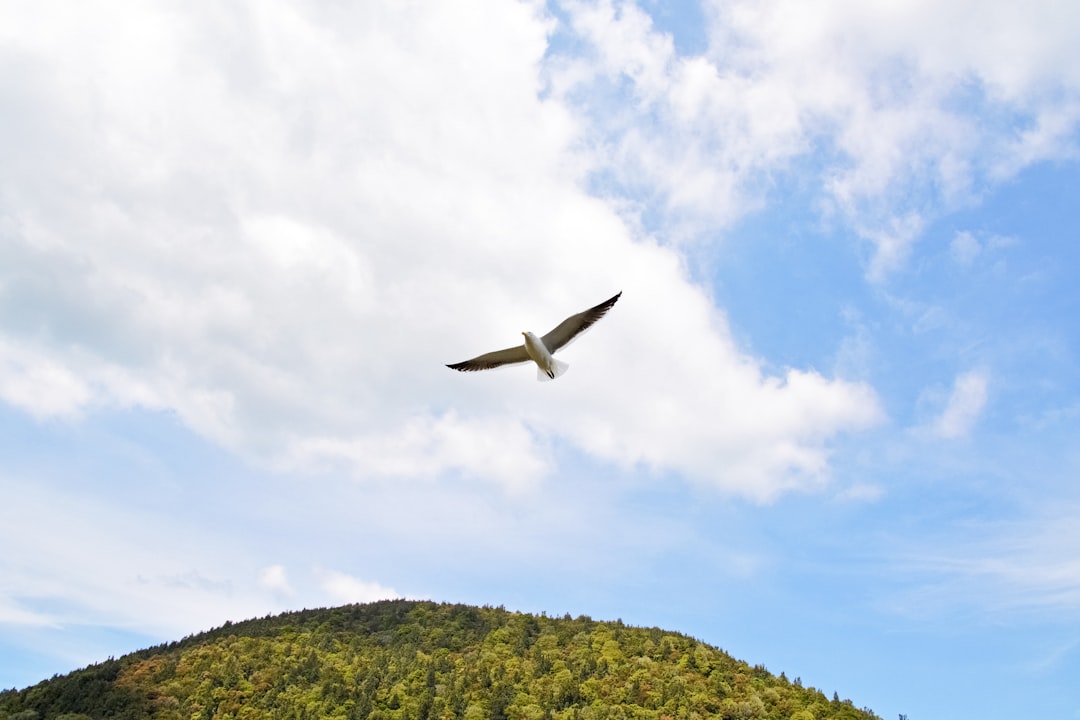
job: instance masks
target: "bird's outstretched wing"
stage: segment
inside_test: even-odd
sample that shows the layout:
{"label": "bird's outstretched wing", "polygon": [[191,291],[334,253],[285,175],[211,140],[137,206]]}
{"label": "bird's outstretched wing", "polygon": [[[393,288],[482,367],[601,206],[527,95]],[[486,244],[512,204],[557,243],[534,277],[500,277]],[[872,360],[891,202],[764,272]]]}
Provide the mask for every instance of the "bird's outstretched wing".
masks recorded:
{"label": "bird's outstretched wing", "polygon": [[448,364],[447,367],[464,372],[476,371],[490,369],[504,365],[528,362],[530,358],[527,353],[524,345],[486,353],[469,360],[453,364]]}
{"label": "bird's outstretched wing", "polygon": [[579,334],[588,328],[605,315],[621,296],[621,291],[611,298],[596,306],[567,318],[552,330],[541,338],[551,354],[563,347]]}

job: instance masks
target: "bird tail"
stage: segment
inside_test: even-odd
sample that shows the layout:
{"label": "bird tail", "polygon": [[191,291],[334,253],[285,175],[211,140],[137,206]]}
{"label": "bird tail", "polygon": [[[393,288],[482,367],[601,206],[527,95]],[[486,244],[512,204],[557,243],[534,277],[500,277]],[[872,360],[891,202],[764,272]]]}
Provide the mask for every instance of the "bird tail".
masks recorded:
{"label": "bird tail", "polygon": [[551,370],[553,374],[549,375],[545,369],[538,366],[537,371],[537,379],[544,382],[552,380],[564,374],[569,367],[568,363],[552,358]]}

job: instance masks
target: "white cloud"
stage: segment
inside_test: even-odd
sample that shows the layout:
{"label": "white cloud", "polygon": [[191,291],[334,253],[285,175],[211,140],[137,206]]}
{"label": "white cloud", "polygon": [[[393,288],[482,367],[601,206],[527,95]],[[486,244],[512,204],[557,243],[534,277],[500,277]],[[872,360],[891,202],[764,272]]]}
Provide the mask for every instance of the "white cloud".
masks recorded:
{"label": "white cloud", "polygon": [[[795,368],[772,377],[739,349],[705,293],[689,281],[679,252],[629,228],[609,205],[583,192],[583,172],[597,157],[581,150],[583,122],[558,94],[544,95],[548,20],[535,5],[479,1],[461,6],[377,4],[329,9],[278,2],[166,14],[145,4],[125,14],[123,31],[95,4],[5,6],[0,13],[0,39],[19,71],[0,74],[11,157],[0,170],[3,216],[0,273],[0,391],[6,401],[44,418],[134,406],[170,412],[195,431],[251,460],[301,472],[344,464],[355,477],[423,480],[449,473],[484,479],[515,491],[533,488],[554,469],[551,449],[561,442],[618,465],[684,473],[695,482],[763,500],[790,488],[814,487],[828,478],[828,445],[837,433],[866,427],[881,417],[873,389]],[[521,368],[471,377],[454,374],[442,365],[511,342],[525,329],[541,330],[619,290],[626,292],[610,318],[564,355],[574,368],[560,382],[540,386]],[[630,7],[619,24],[595,17],[595,32],[631,43],[617,64],[633,67],[647,103],[677,75],[680,113],[715,118],[722,98],[708,66],[684,64]],[[723,198],[741,168],[763,166],[757,156],[786,156],[793,125],[779,119],[754,125],[764,138],[733,149],[732,161],[718,171],[686,154],[672,155],[685,169],[680,206]],[[747,86],[732,101],[774,112],[784,93],[759,97]],[[641,162],[667,163],[665,148],[645,137]]]}
{"label": "white cloud", "polygon": [[1041,160],[1075,153],[1075,132],[1080,115],[1080,52],[1072,39],[1080,25],[1080,11],[1049,0],[1021,6],[1008,2],[898,3],[831,0],[811,6],[794,0],[707,2],[708,48],[699,56],[683,57],[634,3],[606,0],[598,3],[567,2],[571,29],[590,49],[578,61],[553,64],[553,88],[589,118],[590,144],[603,152],[596,160],[628,194],[665,200],[668,224],[683,223],[686,235],[710,235],[762,203],[778,177],[790,173],[805,177],[799,185],[819,184],[825,213],[838,212],[874,249],[867,275],[880,281],[902,264],[926,223],[938,213],[978,196],[986,188]]}
{"label": "white cloud", "polygon": [[323,591],[329,595],[333,602],[340,603],[365,603],[385,599],[394,599],[402,596],[394,590],[375,583],[362,580],[348,574],[333,570],[321,569],[315,572],[319,578]]}
{"label": "white cloud", "polygon": [[973,370],[961,374],[956,378],[950,395],[943,411],[932,425],[933,433],[945,438],[956,438],[966,436],[980,417],[985,407],[987,399],[988,374],[981,370]]}
{"label": "white cloud", "polygon": [[0,338],[0,399],[27,412],[37,418],[77,416],[82,407],[90,400],[92,393],[83,381],[62,363],[27,350],[10,341]]}
{"label": "white cloud", "polygon": [[865,227],[860,229],[860,234],[874,243],[876,250],[868,268],[868,278],[877,281],[881,281],[904,264],[908,258],[912,246],[922,232],[923,218],[915,214],[909,214],[902,217],[893,217],[881,223],[882,227]]}
{"label": "white cloud", "polygon": [[282,565],[276,564],[265,567],[260,571],[258,579],[258,584],[262,587],[272,591],[286,595],[291,595],[296,593],[289,582],[286,568]]}
{"label": "white cloud", "polygon": [[462,471],[477,479],[488,480],[512,489],[525,489],[532,486],[550,470],[550,463],[537,446],[532,434],[521,423],[499,418],[462,420],[452,412],[437,418],[421,417],[406,421],[391,433],[375,433],[352,439],[322,438],[312,437],[297,444],[294,464],[299,467],[321,460],[345,460],[358,477],[421,479],[433,477],[445,471]]}

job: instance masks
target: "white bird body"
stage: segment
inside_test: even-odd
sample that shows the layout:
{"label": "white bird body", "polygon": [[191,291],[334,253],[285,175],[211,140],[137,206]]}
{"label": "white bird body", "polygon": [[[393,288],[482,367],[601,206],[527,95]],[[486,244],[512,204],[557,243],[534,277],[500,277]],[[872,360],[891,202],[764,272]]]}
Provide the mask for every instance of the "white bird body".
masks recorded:
{"label": "white bird body", "polygon": [[522,333],[525,339],[525,348],[528,355],[538,366],[537,375],[538,380],[543,381],[553,380],[565,372],[568,368],[568,363],[555,359],[542,340],[532,333],[527,331]]}
{"label": "white bird body", "polygon": [[567,370],[568,364],[554,358],[552,355],[605,315],[621,296],[621,292],[602,303],[581,313],[570,316],[543,337],[538,337],[530,332],[522,332],[525,340],[523,345],[487,353],[463,362],[447,365],[451,369],[467,372],[494,368],[504,365],[534,361],[538,367],[537,380],[545,381],[557,378]]}

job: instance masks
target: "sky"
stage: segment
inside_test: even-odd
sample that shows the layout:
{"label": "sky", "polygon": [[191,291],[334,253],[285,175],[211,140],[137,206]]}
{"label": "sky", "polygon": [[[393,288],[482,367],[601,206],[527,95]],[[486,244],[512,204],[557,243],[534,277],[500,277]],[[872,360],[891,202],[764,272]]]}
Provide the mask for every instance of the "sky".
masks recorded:
{"label": "sky", "polygon": [[[404,597],[595,617],[682,632],[890,719],[1080,717],[1080,313],[1078,224],[1074,216],[1080,162],[1080,5],[1043,0],[910,0],[522,1],[507,0],[326,2],[233,0],[218,3],[0,0],[0,688],[26,686],[57,673],[238,620],[294,609]],[[564,377],[540,384],[526,365],[460,375],[444,365],[514,344],[622,291],[610,314],[557,356],[571,365]]]}

